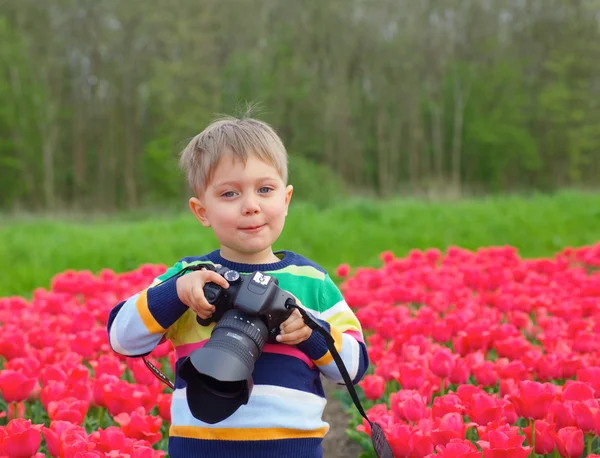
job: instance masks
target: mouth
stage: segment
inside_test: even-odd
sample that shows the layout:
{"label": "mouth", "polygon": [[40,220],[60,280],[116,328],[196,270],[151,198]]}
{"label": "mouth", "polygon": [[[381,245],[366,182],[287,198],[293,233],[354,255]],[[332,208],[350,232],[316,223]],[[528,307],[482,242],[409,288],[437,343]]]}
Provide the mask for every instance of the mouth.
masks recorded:
{"label": "mouth", "polygon": [[263,225],[255,226],[249,226],[240,228],[241,231],[248,232],[257,232],[262,229],[265,225],[264,223]]}

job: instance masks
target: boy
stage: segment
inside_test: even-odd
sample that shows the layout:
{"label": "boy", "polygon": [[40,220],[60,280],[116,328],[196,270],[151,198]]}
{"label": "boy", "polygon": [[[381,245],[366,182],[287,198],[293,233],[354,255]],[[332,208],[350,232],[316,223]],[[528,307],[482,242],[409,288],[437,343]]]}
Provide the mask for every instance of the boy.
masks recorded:
{"label": "boy", "polygon": [[[293,190],[287,183],[287,153],[279,137],[269,125],[255,119],[245,117],[218,119],[194,138],[182,152],[180,162],[196,195],[188,201],[191,211],[203,226],[212,228],[221,248],[201,256],[183,258],[154,281],[149,288],[118,304],[110,314],[108,330],[111,347],[120,354],[134,357],[149,354],[164,337],[170,339],[175,348],[177,361],[176,372],[184,358],[210,338],[214,323],[206,327],[197,324],[196,315],[206,320],[215,310],[204,297],[203,286],[211,281],[227,289],[227,280],[211,270],[199,270],[170,278],[186,266],[201,264],[222,265],[245,275],[260,270],[278,279],[280,287],[294,295],[298,302],[332,334],[339,352],[354,384],[358,383],[366,372],[369,362],[360,324],[326,271],[301,255],[288,251],[272,252],[272,246],[282,232]],[[253,372],[254,387],[249,401],[228,418],[216,424],[203,423],[192,416],[186,401],[185,382],[177,376],[172,400],[169,454],[172,458],[189,457],[237,457],[254,458],[294,457],[311,458],[322,457],[322,440],[330,426],[321,419],[326,402],[320,374],[338,383],[344,382],[323,337],[306,326],[298,310],[282,324],[277,344],[266,344]]]}

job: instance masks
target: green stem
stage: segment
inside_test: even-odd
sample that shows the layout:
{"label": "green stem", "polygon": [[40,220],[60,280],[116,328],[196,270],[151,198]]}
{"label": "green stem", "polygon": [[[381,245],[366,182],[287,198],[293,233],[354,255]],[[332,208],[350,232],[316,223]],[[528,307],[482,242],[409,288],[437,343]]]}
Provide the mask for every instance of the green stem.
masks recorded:
{"label": "green stem", "polygon": [[98,428],[100,428],[102,427],[102,423],[104,416],[104,408],[102,407],[98,407],[97,419],[98,423]]}
{"label": "green stem", "polygon": [[535,421],[534,419],[530,419],[531,433],[531,439],[532,437],[531,444],[532,448],[531,457],[535,457],[536,456],[535,451]]}
{"label": "green stem", "polygon": [[588,457],[591,453],[592,455],[592,448],[593,438],[594,436],[590,434],[588,434],[587,437],[587,453]]}
{"label": "green stem", "polygon": [[556,458],[560,458],[559,451],[558,453],[558,449],[555,445],[555,448],[553,452],[553,457]]}
{"label": "green stem", "polygon": [[442,376],[441,380],[440,395],[443,396],[444,396],[445,392],[445,380]]}

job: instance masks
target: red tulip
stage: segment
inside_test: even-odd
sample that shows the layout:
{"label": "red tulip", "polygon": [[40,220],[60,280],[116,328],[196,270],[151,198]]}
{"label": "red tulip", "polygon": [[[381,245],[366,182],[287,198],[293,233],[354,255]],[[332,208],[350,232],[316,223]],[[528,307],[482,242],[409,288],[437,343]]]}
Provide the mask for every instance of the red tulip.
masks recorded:
{"label": "red tulip", "polygon": [[594,389],[588,384],[581,382],[569,380],[564,386],[561,396],[563,401],[582,401],[594,399]]}
{"label": "red tulip", "polygon": [[579,458],[583,452],[584,448],[584,439],[583,432],[579,429],[575,427],[566,427],[558,430],[558,433],[553,433],[560,455],[565,458]]}
{"label": "red tulip", "polygon": [[338,266],[336,270],[336,275],[339,277],[344,278],[348,275],[350,270],[350,266],[347,264],[342,264]]}
{"label": "red tulip", "polygon": [[553,385],[546,383],[542,384],[537,382],[529,381],[524,381],[519,384],[518,394],[509,398],[514,405],[518,415],[525,418],[536,419],[542,419],[546,414],[555,397],[555,390]]}
{"label": "red tulip", "polygon": [[460,397],[454,393],[450,393],[443,396],[439,396],[434,399],[432,407],[432,416],[440,418],[446,414],[451,412],[462,413],[465,411],[465,407]]}
{"label": "red tulip", "polygon": [[503,409],[499,399],[495,396],[491,396],[485,393],[476,393],[471,396],[467,413],[471,421],[484,426],[491,422],[499,421],[503,413]]}
{"label": "red tulip", "polygon": [[437,428],[430,432],[433,441],[435,445],[442,445],[446,444],[453,439],[464,439],[467,428],[474,424],[465,425],[461,415],[457,413],[449,413],[443,416],[439,421]]}
{"label": "red tulip", "polygon": [[96,444],[95,450],[97,450],[105,453],[109,453],[114,450],[122,450],[127,447],[128,440],[123,430],[118,427],[111,426],[105,429],[99,429],[90,434],[89,439]]}
{"label": "red tulip", "polygon": [[29,458],[36,454],[41,444],[41,432],[40,434],[41,425],[32,425],[31,421],[19,418],[10,421],[4,429],[4,433],[0,433],[0,453],[15,458]]}
{"label": "red tulip", "polygon": [[413,448],[410,441],[413,431],[410,426],[398,423],[396,423],[386,435],[390,446],[395,457],[407,457],[411,455]]}
{"label": "red tulip", "polygon": [[452,372],[454,368],[454,358],[450,350],[446,348],[444,348],[436,351],[433,355],[429,363],[429,367],[432,372],[437,376],[441,378],[445,378],[449,376]]}
{"label": "red tulip", "polygon": [[438,454],[431,454],[426,456],[426,458],[481,458],[482,454],[475,446],[472,442],[465,440],[457,439],[453,439],[445,445],[438,445],[435,449]]}
{"label": "red tulip", "polygon": [[521,444],[525,438],[522,436],[508,436],[503,433],[495,431],[490,431],[489,436],[490,441],[477,441],[477,443],[483,450],[484,458],[506,458],[511,457],[520,458],[528,458],[532,447],[523,447]]}
{"label": "red tulip", "polygon": [[589,367],[578,370],[576,377],[578,381],[584,382],[593,388],[595,397],[600,397],[600,367]]}
{"label": "red tulip", "polygon": [[50,401],[47,408],[49,418],[52,420],[61,421],[68,421],[74,424],[82,424],[88,411],[89,405],[86,401],[82,401],[72,397],[68,397],[55,401]]}
{"label": "red tulip", "polygon": [[[546,422],[542,420],[538,420],[534,422],[535,428],[535,452],[539,454],[547,454],[552,453],[555,447],[555,440],[554,436],[555,430],[555,425]],[[531,425],[522,429],[526,437],[529,444],[532,442]]]}
{"label": "red tulip", "polygon": [[106,354],[100,356],[97,360],[93,360],[89,362],[93,369],[95,378],[99,378],[102,374],[107,374],[116,376],[117,378],[121,378],[126,367],[126,364],[122,363],[119,358],[111,354]]}
{"label": "red tulip", "polygon": [[4,370],[0,370],[0,390],[4,399],[7,403],[26,401],[32,391],[36,383],[36,379],[28,377],[23,373],[8,369]]}
{"label": "red tulip", "polygon": [[137,439],[146,440],[152,444],[158,442],[162,437],[159,431],[162,425],[162,418],[146,415],[145,408],[141,407],[133,411],[130,415],[126,413],[122,413],[114,417],[114,419],[122,428],[127,437]]}
{"label": "red tulip", "polygon": [[386,382],[384,378],[378,375],[366,375],[363,379],[359,384],[363,390],[366,398],[370,400],[375,400],[379,398],[384,394]]}
{"label": "red tulip", "polygon": [[159,415],[167,422],[171,422],[171,411],[170,411],[172,400],[172,394],[158,394],[157,400]]}

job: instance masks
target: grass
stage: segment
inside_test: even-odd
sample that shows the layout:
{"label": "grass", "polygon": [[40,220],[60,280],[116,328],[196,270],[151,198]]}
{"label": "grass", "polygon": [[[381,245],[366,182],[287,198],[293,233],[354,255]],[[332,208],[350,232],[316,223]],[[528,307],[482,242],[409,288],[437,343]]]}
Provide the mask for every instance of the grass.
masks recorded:
{"label": "grass", "polygon": [[[471,249],[492,245],[511,245],[517,247],[524,257],[549,256],[566,246],[579,246],[600,241],[600,194],[562,192],[551,196],[505,197],[434,203],[411,200],[378,201],[368,200],[353,200],[326,210],[318,210],[309,204],[293,203],[284,232],[273,249],[288,249],[303,254],[331,271],[339,264],[346,262],[353,266],[380,266],[379,254],[388,249],[401,256],[416,248],[460,246]],[[86,269],[96,272],[103,268],[111,268],[119,272],[133,269],[143,263],[158,263],[171,264],[183,256],[202,254],[217,247],[215,238],[210,230],[204,228],[188,213],[175,215],[147,214],[142,217],[138,214],[99,218],[0,217],[0,296],[19,295],[28,296],[35,287],[47,287],[55,274],[68,269]]]}

